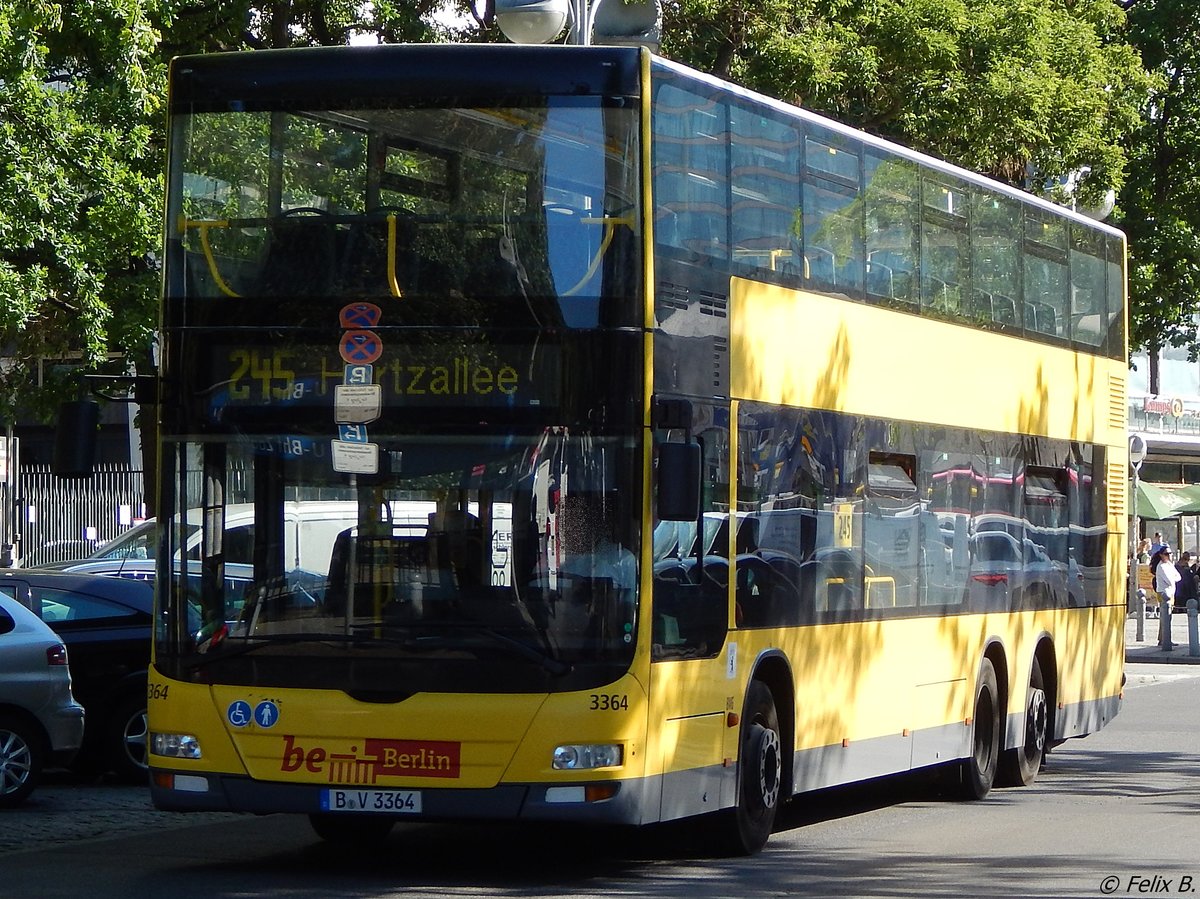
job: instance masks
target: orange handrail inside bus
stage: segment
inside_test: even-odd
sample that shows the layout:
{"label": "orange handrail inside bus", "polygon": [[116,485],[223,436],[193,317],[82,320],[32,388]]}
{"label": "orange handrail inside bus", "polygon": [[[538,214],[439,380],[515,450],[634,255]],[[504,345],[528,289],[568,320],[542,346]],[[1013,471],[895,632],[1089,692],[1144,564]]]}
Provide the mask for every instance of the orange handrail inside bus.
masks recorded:
{"label": "orange handrail inside bus", "polygon": [[397,223],[397,216],[390,212],[387,216],[387,282],[389,290],[394,297],[402,298],[403,294],[397,280],[396,257]]}
{"label": "orange handrail inside bus", "polygon": [[616,225],[624,225],[634,228],[634,221],[632,217],[618,217],[603,216],[599,217],[580,217],[580,222],[584,224],[593,224],[604,223],[605,231],[600,245],[589,267],[579,282],[570,289],[564,292],[561,296],[574,296],[592,278],[599,266],[613,239]]}
{"label": "orange handrail inside bus", "polygon": [[240,296],[227,285],[219,273],[209,240],[208,233],[211,228],[229,228],[231,223],[227,220],[190,220],[184,215],[180,215],[179,230],[181,234],[185,234],[189,228],[195,228],[199,230],[202,249],[211,274],[218,288],[227,296],[236,298]]}

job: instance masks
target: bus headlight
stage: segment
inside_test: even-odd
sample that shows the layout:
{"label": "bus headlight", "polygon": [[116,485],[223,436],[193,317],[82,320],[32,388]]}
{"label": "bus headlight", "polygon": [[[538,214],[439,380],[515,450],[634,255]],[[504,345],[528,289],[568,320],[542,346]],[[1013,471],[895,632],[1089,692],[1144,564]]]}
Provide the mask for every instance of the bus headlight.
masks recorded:
{"label": "bus headlight", "polygon": [[166,757],[189,759],[200,759],[202,754],[198,738],[192,734],[151,733],[151,749],[153,754]]}
{"label": "bus headlight", "polygon": [[578,770],[621,766],[623,760],[623,747],[619,744],[571,744],[558,746],[554,748],[552,768],[560,770]]}

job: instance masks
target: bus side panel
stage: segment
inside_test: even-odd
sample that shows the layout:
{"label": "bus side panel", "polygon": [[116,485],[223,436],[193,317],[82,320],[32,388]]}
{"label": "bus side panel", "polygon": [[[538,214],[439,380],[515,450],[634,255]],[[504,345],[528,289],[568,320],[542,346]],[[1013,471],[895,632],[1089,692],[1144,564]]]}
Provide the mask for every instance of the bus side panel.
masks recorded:
{"label": "bus side panel", "polygon": [[[1058,706],[1054,714],[1054,739],[1059,740],[1094,732],[1106,725],[1119,710],[1122,690],[1121,681],[1124,669],[1124,606],[1110,605],[1091,609],[1060,612],[1062,637],[1057,641],[1059,655]],[[1075,647],[1075,652],[1067,651],[1065,647]]]}
{"label": "bus side panel", "polygon": [[[889,310],[734,277],[731,281],[731,389],[736,398],[863,415],[1094,442],[1109,429],[1097,411],[1107,409],[1108,399],[1100,373],[1112,363],[1060,349]],[[922,347],[937,348],[937,365],[914,364],[908,353]],[[997,390],[997,369],[980,360],[1005,358],[1003,390]],[[1055,384],[1078,384],[1078,390],[1052,390]],[[888,374],[903,365],[903,378]]]}
{"label": "bus side panel", "polygon": [[[726,678],[729,644],[717,658],[655,662],[650,668],[650,721],[647,751],[647,773],[661,775],[661,797],[657,820],[671,820],[712,811],[733,804],[736,785],[737,727],[728,727],[727,712],[741,710],[742,695],[738,680]],[[647,820],[655,820],[652,802],[647,811]]]}

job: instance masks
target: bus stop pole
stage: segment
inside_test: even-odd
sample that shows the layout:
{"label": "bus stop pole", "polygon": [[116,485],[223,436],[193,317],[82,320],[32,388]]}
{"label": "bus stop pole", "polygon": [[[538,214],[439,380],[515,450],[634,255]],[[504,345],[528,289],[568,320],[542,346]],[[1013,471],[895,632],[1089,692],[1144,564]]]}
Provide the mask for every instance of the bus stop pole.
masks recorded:
{"label": "bus stop pole", "polygon": [[1200,656],[1200,628],[1198,625],[1197,599],[1192,598],[1187,601],[1188,628],[1189,642],[1189,650],[1188,654],[1191,658]]}
{"label": "bus stop pole", "polygon": [[1129,607],[1136,617],[1136,642],[1144,642],[1145,604],[1138,595],[1138,560],[1137,547],[1139,539],[1140,527],[1138,516],[1138,486],[1140,467],[1146,455],[1146,442],[1140,435],[1134,434],[1129,436],[1129,456],[1132,469],[1132,489],[1131,512],[1132,525],[1130,539],[1128,590],[1129,590]]}

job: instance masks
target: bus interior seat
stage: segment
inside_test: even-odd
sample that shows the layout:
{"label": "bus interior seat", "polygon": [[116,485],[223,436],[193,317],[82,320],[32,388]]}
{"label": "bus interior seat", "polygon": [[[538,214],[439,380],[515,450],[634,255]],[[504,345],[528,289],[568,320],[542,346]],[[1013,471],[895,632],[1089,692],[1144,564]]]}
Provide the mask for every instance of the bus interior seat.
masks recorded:
{"label": "bus interior seat", "polygon": [[490,235],[475,239],[465,255],[469,265],[463,287],[467,294],[473,296],[521,296],[523,286],[517,269],[503,254],[501,248],[501,236]]}
{"label": "bus interior seat", "polygon": [[859,594],[859,586],[861,579],[861,572],[847,551],[838,551],[818,563],[818,610],[833,612],[843,612],[861,608],[862,604]]}
{"label": "bus interior seat", "polygon": [[754,553],[758,551],[758,539],[759,519],[752,517],[746,517],[739,522],[735,541],[735,554],[744,555]]}
{"label": "bus interior seat", "polygon": [[872,295],[889,297],[894,296],[894,289],[892,279],[892,273],[891,268],[880,262],[869,259],[866,264],[865,282],[867,292]]}
{"label": "bus interior seat", "polygon": [[430,572],[439,572],[439,580],[444,580],[444,586],[475,587],[484,586],[483,533],[477,517],[464,510],[453,509],[441,514],[436,513],[430,516],[430,525],[427,534]]}
{"label": "bus interior seat", "polygon": [[1025,305],[1026,317],[1026,326],[1034,331],[1051,336],[1056,336],[1060,335],[1057,312],[1051,304],[1027,300]]}
{"label": "bus interior seat", "polygon": [[[359,605],[370,597],[375,609],[402,603],[411,597],[399,591],[403,584],[413,584],[426,580],[428,550],[426,537],[394,534],[361,535],[352,527],[337,534],[331,553],[327,587],[324,600],[326,614],[337,617],[346,613],[352,586],[355,598],[354,614],[361,615],[367,607]],[[356,572],[351,570],[351,553],[353,553]]]}
{"label": "bus interior seat", "polygon": [[814,284],[821,286],[837,287],[837,266],[835,253],[825,248],[816,246],[809,246],[804,253],[804,278]]}
{"label": "bus interior seat", "polygon": [[1089,347],[1102,347],[1104,342],[1103,318],[1100,313],[1092,312],[1076,313],[1072,320],[1072,333],[1074,338]]}
{"label": "bus interior seat", "polygon": [[397,280],[402,291],[408,285],[415,267],[413,251],[417,230],[413,212],[404,208],[378,207],[370,211],[370,215],[352,223],[347,231],[338,266],[340,287],[343,292],[350,295],[388,295],[391,291],[388,278],[389,230],[388,215],[394,215],[396,220],[395,265]]}
{"label": "bus interior seat", "polygon": [[1012,298],[1002,294],[994,293],[975,287],[971,292],[971,312],[980,319],[984,319],[1008,327],[1016,326],[1017,322],[1016,305]]}
{"label": "bus interior seat", "polygon": [[775,573],[772,567],[762,558],[756,555],[739,556],[736,563],[735,619],[740,627],[757,627],[779,623],[781,612]]}
{"label": "bus interior seat", "polygon": [[991,294],[991,317],[994,322],[1012,327],[1017,325],[1018,321],[1016,303],[1013,298],[1002,294]]}
{"label": "bus interior seat", "polygon": [[327,296],[332,288],[335,265],[335,242],[334,225],[325,214],[317,215],[286,215],[270,220],[265,251],[258,278],[257,293],[263,296],[283,297],[298,296]]}
{"label": "bus interior seat", "polygon": [[772,572],[772,579],[777,601],[780,605],[778,622],[788,624],[806,623],[813,620],[814,602],[811,567],[784,553],[778,552],[767,552],[764,557]]}

